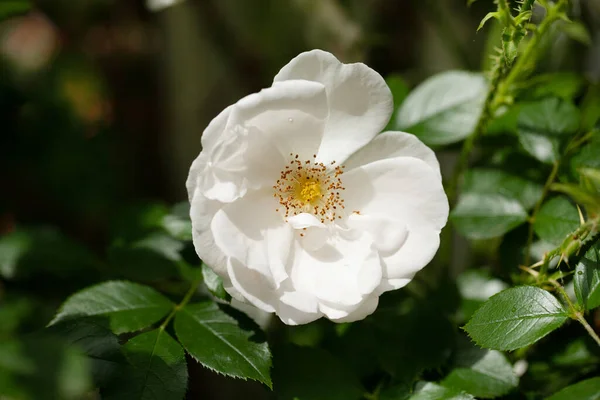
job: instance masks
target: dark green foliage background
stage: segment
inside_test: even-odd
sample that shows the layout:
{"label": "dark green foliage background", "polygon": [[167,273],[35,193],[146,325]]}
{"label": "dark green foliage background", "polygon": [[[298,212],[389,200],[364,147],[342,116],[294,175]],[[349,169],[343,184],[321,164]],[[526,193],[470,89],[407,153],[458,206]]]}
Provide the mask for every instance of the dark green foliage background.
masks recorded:
{"label": "dark green foliage background", "polygon": [[[600,399],[600,344],[594,341],[600,331],[600,181],[600,1],[521,1],[463,0],[188,0],[154,13],[140,0],[0,0],[0,396],[1,400],[182,399],[380,400],[511,399]],[[437,152],[452,210],[437,257],[405,288],[382,295],[377,311],[362,321],[344,325],[322,320],[303,326],[285,326],[277,318],[257,322],[228,304],[231,300],[218,276],[198,259],[193,248],[185,184],[187,169],[200,149],[200,134],[212,117],[240,97],[270,85],[273,75],[294,55],[311,48],[324,48],[346,62],[363,61],[383,75],[393,92],[395,112],[386,129],[412,132]]]}

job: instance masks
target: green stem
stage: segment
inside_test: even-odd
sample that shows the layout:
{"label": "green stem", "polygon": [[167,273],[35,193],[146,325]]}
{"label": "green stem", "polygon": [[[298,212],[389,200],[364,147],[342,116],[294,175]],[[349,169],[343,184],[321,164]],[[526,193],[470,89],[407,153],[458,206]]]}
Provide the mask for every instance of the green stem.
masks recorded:
{"label": "green stem", "polygon": [[527,242],[525,252],[525,265],[529,265],[530,261],[530,252],[533,240],[534,226],[535,220],[543,202],[549,193],[551,184],[553,183],[556,178],[559,168],[560,164],[560,160],[557,160],[553,165],[552,169],[544,185],[541,197],[540,198],[535,205],[530,218],[529,228]]}
{"label": "green stem", "polygon": [[[548,15],[538,27],[536,33],[527,45],[522,55],[518,57],[512,69],[507,70],[501,58],[496,60],[492,73],[492,78],[489,90],[487,94],[482,113],[474,131],[464,142],[456,165],[453,172],[448,188],[448,195],[451,205],[455,204],[459,180],[468,166],[469,157],[478,138],[485,133],[486,128],[489,121],[494,115],[499,106],[507,102],[507,95],[512,87],[513,83],[520,77],[527,65],[535,60],[535,52],[539,44],[540,39],[546,32],[554,21],[558,18],[556,10],[561,3],[567,0],[560,0],[557,6],[549,10]],[[522,12],[529,10],[534,2],[528,0],[524,5]]]}
{"label": "green stem", "polygon": [[518,57],[514,66],[510,71],[505,79],[499,86],[497,96],[498,99],[502,99],[506,94],[510,92],[514,83],[520,78],[522,74],[526,72],[528,64],[535,60],[535,53],[539,46],[539,42],[549,29],[553,22],[554,22],[560,18],[560,11],[568,2],[568,0],[559,0],[556,5],[547,9],[547,15],[538,26],[534,34],[528,43],[522,55]]}
{"label": "green stem", "polygon": [[169,314],[160,326],[159,329],[164,330],[175,315],[178,311],[184,307],[189,302],[196,291],[199,284],[201,283],[202,279],[200,278],[193,281],[193,282],[190,288],[184,296],[180,303],[173,307],[172,311]]}
{"label": "green stem", "polygon": [[600,338],[594,330],[585,319],[582,313],[580,312],[576,312],[576,318],[583,326],[588,333],[596,343],[600,346]]}
{"label": "green stem", "polygon": [[464,142],[450,181],[447,192],[450,204],[453,205],[456,200],[458,185],[460,179],[468,165],[469,157],[474,147],[476,140],[485,132],[488,123],[494,112],[493,105],[495,97],[495,91],[497,86],[502,79],[504,74],[504,68],[501,61],[497,61],[492,72],[492,79],[489,90],[486,97],[481,115],[473,132]]}
{"label": "green stem", "polygon": [[554,280],[550,280],[550,283],[554,286],[564,299],[568,306],[571,317],[581,323],[584,328],[596,343],[600,346],[600,338],[594,330],[585,319],[583,314],[579,311],[570,299],[564,288],[558,282]]}

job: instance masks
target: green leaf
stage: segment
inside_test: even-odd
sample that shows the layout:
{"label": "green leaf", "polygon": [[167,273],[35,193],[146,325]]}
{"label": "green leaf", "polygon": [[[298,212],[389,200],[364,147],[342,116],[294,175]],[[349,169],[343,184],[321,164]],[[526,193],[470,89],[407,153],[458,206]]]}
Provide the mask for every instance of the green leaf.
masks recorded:
{"label": "green leaf", "polygon": [[17,15],[24,14],[30,10],[32,6],[29,0],[3,0],[0,4],[0,21],[4,20]]}
{"label": "green leaf", "polygon": [[15,332],[23,322],[32,312],[34,307],[33,302],[30,298],[24,297],[17,297],[13,299],[5,299],[0,297],[2,299],[0,309],[0,321],[3,321],[0,325],[0,340],[2,340],[4,336],[9,336]]}
{"label": "green leaf", "polygon": [[151,233],[161,231],[164,225],[164,220],[169,216],[169,209],[163,203],[145,202],[135,202],[137,203],[127,205],[118,210],[111,222],[111,237],[117,240],[122,240],[126,242],[133,242],[139,239],[146,237]]}
{"label": "green leaf", "polygon": [[413,391],[412,388],[412,382],[410,383],[401,383],[385,389],[380,393],[379,400],[407,400],[410,398]]}
{"label": "green leaf", "polygon": [[535,219],[533,226],[535,233],[543,240],[556,246],[560,245],[568,234],[578,228],[579,224],[579,216],[576,208],[566,197],[554,197],[543,204]]}
{"label": "green leaf", "polygon": [[214,272],[210,267],[203,263],[202,266],[202,273],[204,282],[207,287],[212,294],[216,297],[223,300],[230,301],[231,297],[225,290],[223,286],[223,282],[221,277]]}
{"label": "green leaf", "polygon": [[458,288],[461,295],[462,302],[461,309],[463,318],[469,319],[476,310],[479,307],[492,296],[508,288],[507,284],[499,279],[493,278],[486,271],[480,270],[467,270],[457,277],[457,282]]}
{"label": "green leaf", "polygon": [[442,312],[439,306],[432,304],[428,304],[415,307],[407,314],[390,313],[383,309],[373,315],[370,322],[374,329],[367,331],[366,340],[374,340],[376,344],[374,348],[383,369],[398,380],[405,381],[411,381],[425,370],[432,369],[440,366],[447,360],[454,342],[455,329],[453,325]]}
{"label": "green leaf", "polygon": [[520,202],[525,209],[531,209],[541,197],[543,189],[542,185],[522,178],[497,169],[480,168],[476,168],[468,171],[465,175],[463,187],[463,193],[498,194],[510,199],[514,199]]}
{"label": "green leaf", "polygon": [[518,226],[527,220],[528,216],[526,211],[519,201],[495,194],[467,193],[460,198],[458,203],[451,214],[451,219],[453,220],[458,231],[465,236],[471,239],[485,239],[497,237],[502,235]]}
{"label": "green leaf", "polygon": [[566,137],[576,132],[579,126],[580,116],[578,108],[570,102],[561,100],[557,98],[548,98],[539,101],[522,104],[520,110],[518,121],[518,135],[520,143],[527,152],[539,160],[545,163],[554,163],[559,157],[561,141]]}
{"label": "green leaf", "polygon": [[357,377],[351,373],[343,363],[323,350],[314,348],[288,345],[275,351],[274,362],[274,390],[279,400],[309,399],[314,400],[360,400],[363,389]]}
{"label": "green leaf", "polygon": [[0,238],[0,275],[6,279],[26,279],[37,274],[43,273],[64,278],[70,278],[94,275],[94,269],[97,265],[97,261],[90,251],[66,237],[53,228],[39,228],[18,229]]}
{"label": "green leaf", "polygon": [[490,122],[486,131],[486,136],[490,136],[504,134],[516,134],[518,125],[518,117],[520,113],[520,104],[510,106],[510,108],[504,107],[499,108],[499,110]]}
{"label": "green leaf", "polygon": [[420,382],[415,389],[414,395],[410,397],[409,400],[475,400],[475,397],[467,393],[454,389],[441,386],[431,382]]}
{"label": "green leaf", "polygon": [[595,127],[600,120],[600,84],[596,84],[592,85],[590,84],[586,93],[581,103],[581,115],[582,113],[580,128],[582,132],[587,132]]}
{"label": "green leaf", "polygon": [[464,328],[473,340],[482,347],[498,350],[513,350],[534,343],[562,325],[568,318],[568,313],[555,297],[546,291],[536,287],[528,286],[522,286],[505,290],[492,297],[480,308],[476,312]]}
{"label": "green leaf", "polygon": [[503,354],[498,351],[479,349],[469,345],[469,348],[462,351],[458,354],[456,364],[458,368],[453,369],[442,382],[443,386],[465,391],[479,398],[493,398],[505,395],[518,386],[518,379],[514,373],[511,364]]}
{"label": "green leaf", "polygon": [[132,243],[124,243],[120,241],[114,244],[110,247],[108,257],[111,264],[126,277],[133,280],[149,282],[167,279],[180,275],[180,271],[184,268],[184,262],[180,253],[184,246],[181,242],[168,235],[157,232]]}
{"label": "green leaf", "polygon": [[[577,176],[580,169],[583,168],[587,168],[600,169],[600,157],[597,155],[600,154],[600,132],[598,132],[591,141],[581,148],[581,150],[572,158],[571,163],[571,169],[573,173]],[[600,101],[599,106],[600,108]]]}
{"label": "green leaf", "polygon": [[50,400],[59,400],[80,399],[92,386],[88,360],[78,349],[57,338],[37,335],[21,340],[0,341],[0,399],[5,396],[9,398],[31,400],[39,399]]}
{"label": "green leaf", "polygon": [[600,306],[600,246],[596,245],[588,250],[584,257],[582,257],[575,270],[574,281],[574,287],[576,296],[579,304],[586,310],[590,310]]}
{"label": "green leaf", "polygon": [[566,100],[571,100],[581,93],[587,83],[584,77],[579,74],[568,72],[559,72],[557,73],[550,73],[538,75],[534,77],[527,82],[527,87],[522,90],[520,94],[525,99],[537,100],[550,97],[554,97]]}
{"label": "green leaf", "polygon": [[572,21],[559,24],[559,27],[568,37],[585,45],[590,46],[592,45],[592,39],[590,33],[585,25],[580,21]]}
{"label": "green leaf", "polygon": [[567,344],[564,348],[560,348],[557,354],[552,355],[552,363],[559,367],[565,367],[577,371],[579,368],[591,365],[596,365],[600,360],[599,356],[594,354],[596,344],[587,338],[579,338]]}
{"label": "green leaf", "polygon": [[176,239],[188,241],[192,241],[192,226],[190,218],[190,205],[187,201],[176,204],[172,209],[170,213],[162,218],[162,225],[167,232]]}
{"label": "green leaf", "polygon": [[547,400],[596,400],[600,399],[600,377],[594,377],[574,384],[563,389],[546,399]]}
{"label": "green leaf", "polygon": [[560,152],[560,142],[557,138],[549,137],[532,132],[527,132],[519,131],[519,141],[524,150],[532,156],[544,163],[549,164],[555,163],[558,160]]}
{"label": "green leaf", "polygon": [[[404,101],[408,95],[410,90],[409,86],[406,82],[401,76],[396,74],[392,74],[386,78],[386,82],[392,93],[393,99],[393,109],[396,111]],[[384,131],[393,130],[396,125],[396,112],[394,112]]]}
{"label": "green leaf", "polygon": [[578,130],[579,124],[580,113],[577,107],[569,101],[562,100],[557,98],[547,98],[534,102],[522,104],[520,111],[518,123],[520,131],[527,133],[535,133],[547,136],[567,136],[574,133]]}
{"label": "green leaf", "polygon": [[98,387],[104,387],[119,374],[121,369],[125,362],[120,351],[120,346],[118,337],[112,333],[108,325],[108,319],[101,317],[90,317],[81,319],[67,320],[59,323],[48,328],[48,331],[59,335],[72,345],[77,346],[82,349],[89,358],[91,365],[92,376],[94,377],[94,381]]}
{"label": "green leaf", "polygon": [[221,310],[215,303],[206,302],[186,306],[178,312],[175,318],[175,329],[178,339],[191,356],[207,368],[226,375],[244,379],[253,379],[264,383],[270,387],[272,386],[269,370],[271,366],[271,357],[268,345],[256,327],[252,329],[244,329],[238,321]]}
{"label": "green leaf", "polygon": [[395,129],[405,131],[415,135],[428,145],[445,145],[460,141],[472,134],[481,113],[487,90],[487,82],[483,76],[462,71],[449,71],[434,76],[428,79],[411,92],[397,112]]}
{"label": "green leaf", "polygon": [[587,187],[583,187],[576,184],[562,183],[555,183],[550,186],[551,190],[563,193],[567,195],[575,202],[579,205],[584,207],[588,215],[596,215],[600,210],[600,195],[596,193],[594,186],[590,187],[591,183],[589,180],[585,180]]}
{"label": "green leaf", "polygon": [[184,398],[187,389],[188,373],[184,350],[171,336],[162,329],[157,329],[137,336],[130,340],[123,346],[122,350],[129,363],[128,367],[123,370],[120,379],[113,382],[103,393],[102,399],[113,400],[129,400],[133,399],[146,400],[180,400]]}
{"label": "green leaf", "polygon": [[161,294],[149,287],[126,281],[108,281],[85,289],[69,297],[61,307],[50,325],[69,319],[93,316],[103,316],[108,318],[113,332],[119,334],[126,332],[136,331],[149,326],[161,319],[172,309],[173,304]]}
{"label": "green leaf", "polygon": [[481,21],[477,29],[477,31],[481,30],[487,21],[491,19],[491,18],[495,18],[499,20],[501,20],[501,16],[500,12],[489,12]]}

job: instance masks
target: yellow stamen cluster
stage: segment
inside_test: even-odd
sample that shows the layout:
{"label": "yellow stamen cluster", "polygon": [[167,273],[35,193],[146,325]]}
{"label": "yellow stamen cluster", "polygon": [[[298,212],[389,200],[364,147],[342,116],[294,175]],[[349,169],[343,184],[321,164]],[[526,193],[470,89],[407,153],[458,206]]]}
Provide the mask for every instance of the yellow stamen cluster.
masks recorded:
{"label": "yellow stamen cluster", "polygon": [[[275,190],[274,197],[278,198],[283,213],[286,218],[302,213],[311,213],[319,218],[323,222],[342,218],[340,212],[345,208],[344,201],[341,197],[340,192],[345,190],[340,177],[343,173],[344,166],[335,166],[335,161],[331,162],[330,169],[322,162],[316,162],[316,155],[313,155],[313,160],[300,161],[298,154],[291,153],[292,160],[281,172],[279,178],[273,188]],[[279,207],[275,211],[280,212]]]}

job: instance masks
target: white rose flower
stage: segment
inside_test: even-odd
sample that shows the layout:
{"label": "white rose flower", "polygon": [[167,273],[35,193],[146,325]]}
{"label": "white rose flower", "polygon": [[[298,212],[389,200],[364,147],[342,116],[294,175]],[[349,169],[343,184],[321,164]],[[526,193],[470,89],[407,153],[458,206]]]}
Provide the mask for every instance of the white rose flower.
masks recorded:
{"label": "white rose flower", "polygon": [[440,232],[448,220],[449,205],[442,186],[439,165],[434,153],[413,135],[401,132],[380,132],[386,125],[394,108],[391,92],[380,75],[362,63],[342,64],[330,53],[314,50],[298,55],[277,74],[271,87],[246,97],[226,109],[209,124],[202,137],[202,151],[191,167],[187,182],[195,248],[200,258],[222,278],[226,289],[235,299],[247,302],[266,312],[276,313],[285,324],[305,324],[324,316],[333,321],[346,322],[362,319],[376,310],[380,294],[404,286],[430,261],[438,249]]}

